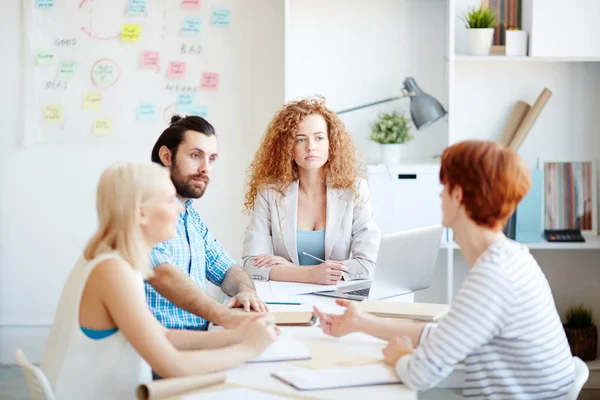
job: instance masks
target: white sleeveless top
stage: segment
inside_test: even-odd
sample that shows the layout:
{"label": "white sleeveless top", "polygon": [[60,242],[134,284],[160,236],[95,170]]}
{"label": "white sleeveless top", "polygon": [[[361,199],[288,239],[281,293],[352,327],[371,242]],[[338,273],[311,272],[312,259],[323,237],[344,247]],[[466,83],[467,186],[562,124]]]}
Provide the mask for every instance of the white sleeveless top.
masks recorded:
{"label": "white sleeveless top", "polygon": [[[105,253],[90,261],[81,258],[72,270],[63,289],[41,366],[58,400],[78,400],[135,399],[137,386],[141,383],[150,382],[152,378],[150,367],[131,345],[120,330],[105,338],[97,340],[91,339],[82,332],[79,322],[79,313],[81,300],[89,275],[98,263],[109,258],[121,258],[117,253]],[[139,289],[130,296],[145,296],[142,276],[139,274]]]}

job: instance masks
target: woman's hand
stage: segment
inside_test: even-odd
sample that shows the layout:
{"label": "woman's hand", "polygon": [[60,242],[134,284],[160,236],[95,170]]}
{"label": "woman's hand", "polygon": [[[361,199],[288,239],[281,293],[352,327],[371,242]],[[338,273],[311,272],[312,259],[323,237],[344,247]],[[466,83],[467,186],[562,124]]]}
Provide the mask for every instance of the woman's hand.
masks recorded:
{"label": "woman's hand", "polygon": [[282,257],[268,254],[265,254],[254,257],[254,267],[272,267],[277,265],[286,266],[295,266],[294,264]]}
{"label": "woman's hand", "polygon": [[402,337],[396,337],[389,341],[387,346],[382,350],[386,363],[391,366],[395,368],[397,362],[402,356],[413,353],[414,349],[411,339],[407,335]]}
{"label": "woman's hand", "polygon": [[335,337],[340,337],[361,330],[361,325],[365,323],[364,313],[355,302],[343,299],[337,299],[335,304],[346,308],[343,314],[339,315],[335,314],[329,314],[321,312],[315,305],[313,309],[314,314],[319,318],[321,330],[326,334]]}
{"label": "woman's hand", "polygon": [[349,272],[342,262],[328,260],[326,262],[310,268],[309,273],[309,278],[311,283],[327,285],[335,284],[342,279],[342,272]]}

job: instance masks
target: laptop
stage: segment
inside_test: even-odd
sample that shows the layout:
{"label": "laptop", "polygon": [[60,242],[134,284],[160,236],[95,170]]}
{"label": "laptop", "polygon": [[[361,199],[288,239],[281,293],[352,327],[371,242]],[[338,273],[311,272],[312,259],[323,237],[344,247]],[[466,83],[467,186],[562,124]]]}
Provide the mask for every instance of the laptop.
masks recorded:
{"label": "laptop", "polygon": [[439,251],[443,229],[442,224],[382,235],[376,265],[372,280],[364,281],[346,285],[334,291],[314,293],[318,295],[356,300],[373,299],[378,300],[405,294],[428,288],[431,284]]}

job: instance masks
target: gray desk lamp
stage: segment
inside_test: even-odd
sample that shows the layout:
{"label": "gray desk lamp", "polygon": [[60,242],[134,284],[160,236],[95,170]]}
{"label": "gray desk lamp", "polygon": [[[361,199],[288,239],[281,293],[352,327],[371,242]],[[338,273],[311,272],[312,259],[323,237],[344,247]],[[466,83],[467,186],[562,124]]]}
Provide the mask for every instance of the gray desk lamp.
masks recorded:
{"label": "gray desk lamp", "polygon": [[443,107],[435,98],[421,90],[414,79],[409,77],[404,80],[404,86],[402,90],[402,95],[366,104],[337,112],[337,114],[341,114],[368,107],[404,98],[409,96],[411,101],[410,108],[411,118],[418,131],[419,130],[435,122],[446,115],[447,113]]}

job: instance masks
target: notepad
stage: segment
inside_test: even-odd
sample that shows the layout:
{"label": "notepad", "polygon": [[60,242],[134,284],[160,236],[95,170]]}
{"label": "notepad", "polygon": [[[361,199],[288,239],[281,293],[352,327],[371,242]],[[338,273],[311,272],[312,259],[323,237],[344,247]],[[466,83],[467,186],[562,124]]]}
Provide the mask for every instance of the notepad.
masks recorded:
{"label": "notepad", "polygon": [[450,311],[450,306],[446,304],[424,303],[415,303],[369,300],[365,300],[359,303],[359,307],[363,310],[371,314],[382,317],[397,318],[402,318],[425,321],[431,322],[442,318]]}
{"label": "notepad", "polygon": [[282,335],[257,357],[249,361],[249,363],[262,362],[274,362],[311,359],[311,353],[308,347],[303,343],[291,336]]}
{"label": "notepad", "polygon": [[289,399],[289,397],[280,397],[282,396],[267,393],[257,390],[246,388],[232,388],[213,392],[191,395],[186,395],[181,397],[180,400],[232,400],[237,400],[241,399],[248,400],[282,400]]}
{"label": "notepad", "polygon": [[318,292],[334,291],[339,287],[336,285],[328,285],[308,284],[304,283],[290,282],[270,281],[270,293],[273,295],[291,295],[308,294]]}
{"label": "notepad", "polygon": [[298,370],[287,372],[276,372],[271,375],[285,383],[290,385],[299,390],[317,390],[389,384],[401,383],[399,379],[392,368],[382,363],[359,366],[313,370]]}
{"label": "notepad", "polygon": [[316,318],[312,312],[273,312],[274,320],[275,324],[281,326],[312,326],[316,322]]}
{"label": "notepad", "polygon": [[316,369],[327,369],[343,367],[347,367],[378,363],[382,362],[383,356],[381,355],[378,357],[368,356],[354,352],[350,349],[337,347],[320,341],[307,342],[307,345],[312,355],[311,360],[300,360],[292,361],[291,363],[305,368]]}

